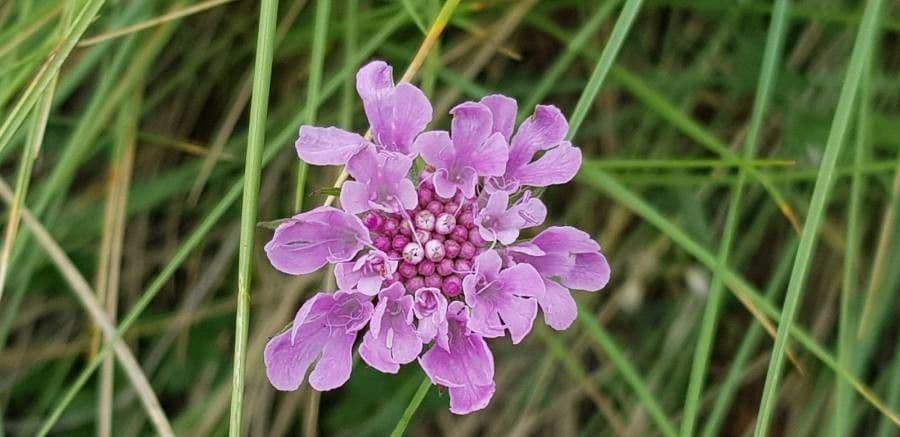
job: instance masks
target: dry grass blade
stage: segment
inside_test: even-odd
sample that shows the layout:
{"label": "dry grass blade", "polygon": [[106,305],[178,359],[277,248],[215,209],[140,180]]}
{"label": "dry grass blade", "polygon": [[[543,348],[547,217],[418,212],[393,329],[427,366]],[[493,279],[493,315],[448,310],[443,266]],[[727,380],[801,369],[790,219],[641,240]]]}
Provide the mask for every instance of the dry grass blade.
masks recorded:
{"label": "dry grass blade", "polygon": [[[113,341],[113,349],[122,367],[138,394],[158,434],[162,436],[174,436],[171,426],[150,384],[130,350],[117,334],[114,326],[95,297],[95,294],[88,283],[62,249],[45,228],[31,214],[28,210],[24,209],[22,213],[22,221],[30,230],[56,266],[94,322],[99,324],[109,341]],[[8,184],[0,178],[0,195],[8,205],[13,201],[13,194]]]}
{"label": "dry grass blade", "polygon": [[89,47],[97,44],[161,25],[165,23],[198,13],[235,1],[236,0],[211,0],[206,2],[180,9],[172,11],[161,16],[139,23],[92,37],[83,39],[76,47]]}

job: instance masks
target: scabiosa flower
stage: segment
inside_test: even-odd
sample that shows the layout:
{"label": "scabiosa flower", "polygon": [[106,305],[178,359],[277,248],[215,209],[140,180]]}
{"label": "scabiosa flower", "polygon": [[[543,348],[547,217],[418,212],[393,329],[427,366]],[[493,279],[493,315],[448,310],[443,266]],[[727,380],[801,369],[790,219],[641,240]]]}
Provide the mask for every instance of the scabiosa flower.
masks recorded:
{"label": "scabiosa flower", "polygon": [[[500,95],[487,96],[479,102],[465,102],[452,109],[451,131],[423,131],[432,118],[431,104],[418,89],[407,83],[394,85],[390,66],[377,60],[363,67],[357,75],[357,87],[372,129],[373,141],[337,128],[302,126],[296,145],[299,156],[310,165],[346,165],[352,180],[343,183],[340,195],[341,208],[323,207],[296,215],[280,224],[265,250],[274,268],[292,275],[308,274],[332,263],[339,292],[317,294],[300,308],[290,329],[270,339],[264,355],[268,379],[278,390],[296,390],[307,377],[314,390],[329,390],[344,384],[350,376],[352,348],[357,342],[361,360],[379,371],[396,374],[402,366],[417,361],[430,380],[449,392],[451,413],[465,414],[485,408],[495,392],[493,356],[486,340],[508,336],[513,345],[522,341],[530,332],[540,307],[546,323],[554,329],[567,329],[578,313],[570,290],[598,291],[609,281],[610,269],[598,245],[586,233],[570,227],[550,227],[528,240],[520,240],[522,230],[542,225],[547,215],[546,207],[529,188],[569,182],[581,165],[581,152],[566,140],[567,120],[556,107],[542,105],[515,131],[516,100]],[[410,172],[419,154],[426,165],[414,178]]]}

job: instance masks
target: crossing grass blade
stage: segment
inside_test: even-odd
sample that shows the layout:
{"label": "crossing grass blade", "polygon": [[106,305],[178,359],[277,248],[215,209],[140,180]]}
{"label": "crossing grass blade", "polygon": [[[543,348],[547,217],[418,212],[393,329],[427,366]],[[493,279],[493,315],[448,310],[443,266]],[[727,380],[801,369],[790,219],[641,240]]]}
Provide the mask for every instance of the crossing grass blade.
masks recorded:
{"label": "crossing grass blade", "polygon": [[[717,259],[718,263],[714,272],[693,358],[680,432],[681,437],[693,436],[702,391],[715,336],[719,310],[724,297],[722,267],[728,264],[733,240],[737,231],[738,221],[741,214],[742,202],[747,175],[742,167],[739,171],[738,180],[732,191]],[[768,35],[748,134],[744,147],[744,159],[751,160],[758,146],[764,115],[773,93],[775,71],[780,58],[785,33],[789,7],[789,0],[778,0],[775,6]]]}
{"label": "crossing grass blade", "polygon": [[778,332],[769,365],[754,433],[758,437],[763,437],[768,435],[772,417],[778,397],[778,391],[783,365],[784,354],[812,259],[824,211],[826,207],[834,176],[834,172],[842,147],[865,63],[869,62],[876,37],[882,0],[872,0],[866,4],[863,20],[858,32],[833,121],[811,200],[810,207],[800,240],[779,323]]}

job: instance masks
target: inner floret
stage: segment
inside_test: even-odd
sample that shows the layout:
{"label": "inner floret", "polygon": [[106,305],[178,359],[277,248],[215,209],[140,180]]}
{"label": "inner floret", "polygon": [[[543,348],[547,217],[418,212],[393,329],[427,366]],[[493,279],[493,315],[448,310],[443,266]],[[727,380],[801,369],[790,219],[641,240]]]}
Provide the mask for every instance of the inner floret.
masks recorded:
{"label": "inner floret", "polygon": [[452,198],[440,197],[429,180],[423,180],[417,190],[418,201],[416,208],[398,213],[386,213],[379,211],[368,211],[361,219],[369,230],[373,247],[386,253],[390,259],[399,261],[398,268],[384,286],[399,281],[411,295],[424,286],[440,289],[447,297],[456,297],[462,293],[462,277],[471,272],[473,259],[485,249],[486,244],[479,232],[474,220],[477,208],[476,199],[466,199],[460,193]]}

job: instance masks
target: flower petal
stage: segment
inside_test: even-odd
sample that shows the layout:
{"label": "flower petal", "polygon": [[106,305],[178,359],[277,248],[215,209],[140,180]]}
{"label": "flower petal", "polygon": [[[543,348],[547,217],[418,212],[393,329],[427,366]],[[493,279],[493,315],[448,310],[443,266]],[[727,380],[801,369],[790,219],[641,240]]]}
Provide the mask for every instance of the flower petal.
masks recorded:
{"label": "flower petal", "polygon": [[358,214],[372,209],[369,200],[369,190],[367,184],[355,181],[347,181],[342,184],[340,194],[340,203],[342,208],[347,212],[351,214]]}
{"label": "flower petal", "polygon": [[605,257],[600,252],[592,252],[588,253],[580,253],[575,256],[575,265],[562,279],[563,283],[569,288],[588,291],[597,291],[605,287],[610,278],[611,269]]}
{"label": "flower petal", "polygon": [[325,344],[320,358],[309,376],[310,386],[318,391],[328,391],[342,386],[350,377],[352,366],[352,346],[358,334],[354,333],[333,333]]}
{"label": "flower petal", "polygon": [[368,143],[365,139],[357,134],[345,131],[335,127],[324,128],[304,125],[300,127],[298,138],[295,143],[295,147],[300,159],[309,164],[316,165],[344,165],[356,153],[365,148]]}
{"label": "flower petal", "polygon": [[547,325],[556,330],[565,330],[573,323],[577,316],[577,308],[576,303],[568,289],[552,280],[544,280],[545,292],[542,296],[538,298],[538,302],[544,314],[544,319]]}
{"label": "flower petal", "polygon": [[508,143],[511,138],[515,124],[517,112],[517,104],[516,100],[500,94],[495,94],[484,97],[479,102],[488,107],[492,113],[493,127],[493,132],[500,132]]}
{"label": "flower petal", "polygon": [[479,386],[472,386],[452,387],[448,389],[450,400],[450,410],[452,413],[462,415],[483,409],[488,405],[495,391],[495,384]]}
{"label": "flower petal", "polygon": [[482,143],[475,147],[470,164],[474,168],[478,175],[485,176],[502,176],[505,171],[509,151],[506,141],[500,133],[495,132]]}
{"label": "flower petal", "polygon": [[367,230],[357,217],[332,207],[321,207],[295,216],[279,225],[270,241],[265,245],[265,250],[272,265],[282,272],[295,275],[310,273],[330,262],[338,262],[349,261],[364,247],[364,243],[371,243]]}
{"label": "flower petal", "polygon": [[492,114],[489,108],[479,103],[473,102],[464,102],[451,109],[452,118],[451,125],[451,136],[456,152],[457,158],[467,162],[471,159],[479,159],[476,155],[477,149],[492,133]]}
{"label": "flower petal", "polygon": [[552,147],[564,140],[568,130],[568,124],[565,117],[557,107],[550,105],[538,105],[535,109],[535,113],[522,123],[511,141],[507,172],[511,172],[528,163],[536,152]]}
{"label": "flower petal", "polygon": [[282,391],[291,391],[296,390],[300,387],[311,364],[318,356],[324,345],[328,333],[323,331],[322,335],[309,337],[304,342],[291,343],[291,331],[287,331],[270,339],[265,348],[264,357],[267,378],[276,389]]}
{"label": "flower petal", "polygon": [[425,162],[434,167],[440,169],[446,169],[452,165],[455,154],[452,141],[448,132],[444,131],[431,131],[423,133],[416,138],[413,149],[421,155]]}
{"label": "flower petal", "polygon": [[582,156],[580,149],[573,146],[568,142],[564,142],[558,146],[549,150],[542,156],[535,161],[517,168],[512,175],[522,185],[541,187],[566,183],[574,178],[581,166]]}

